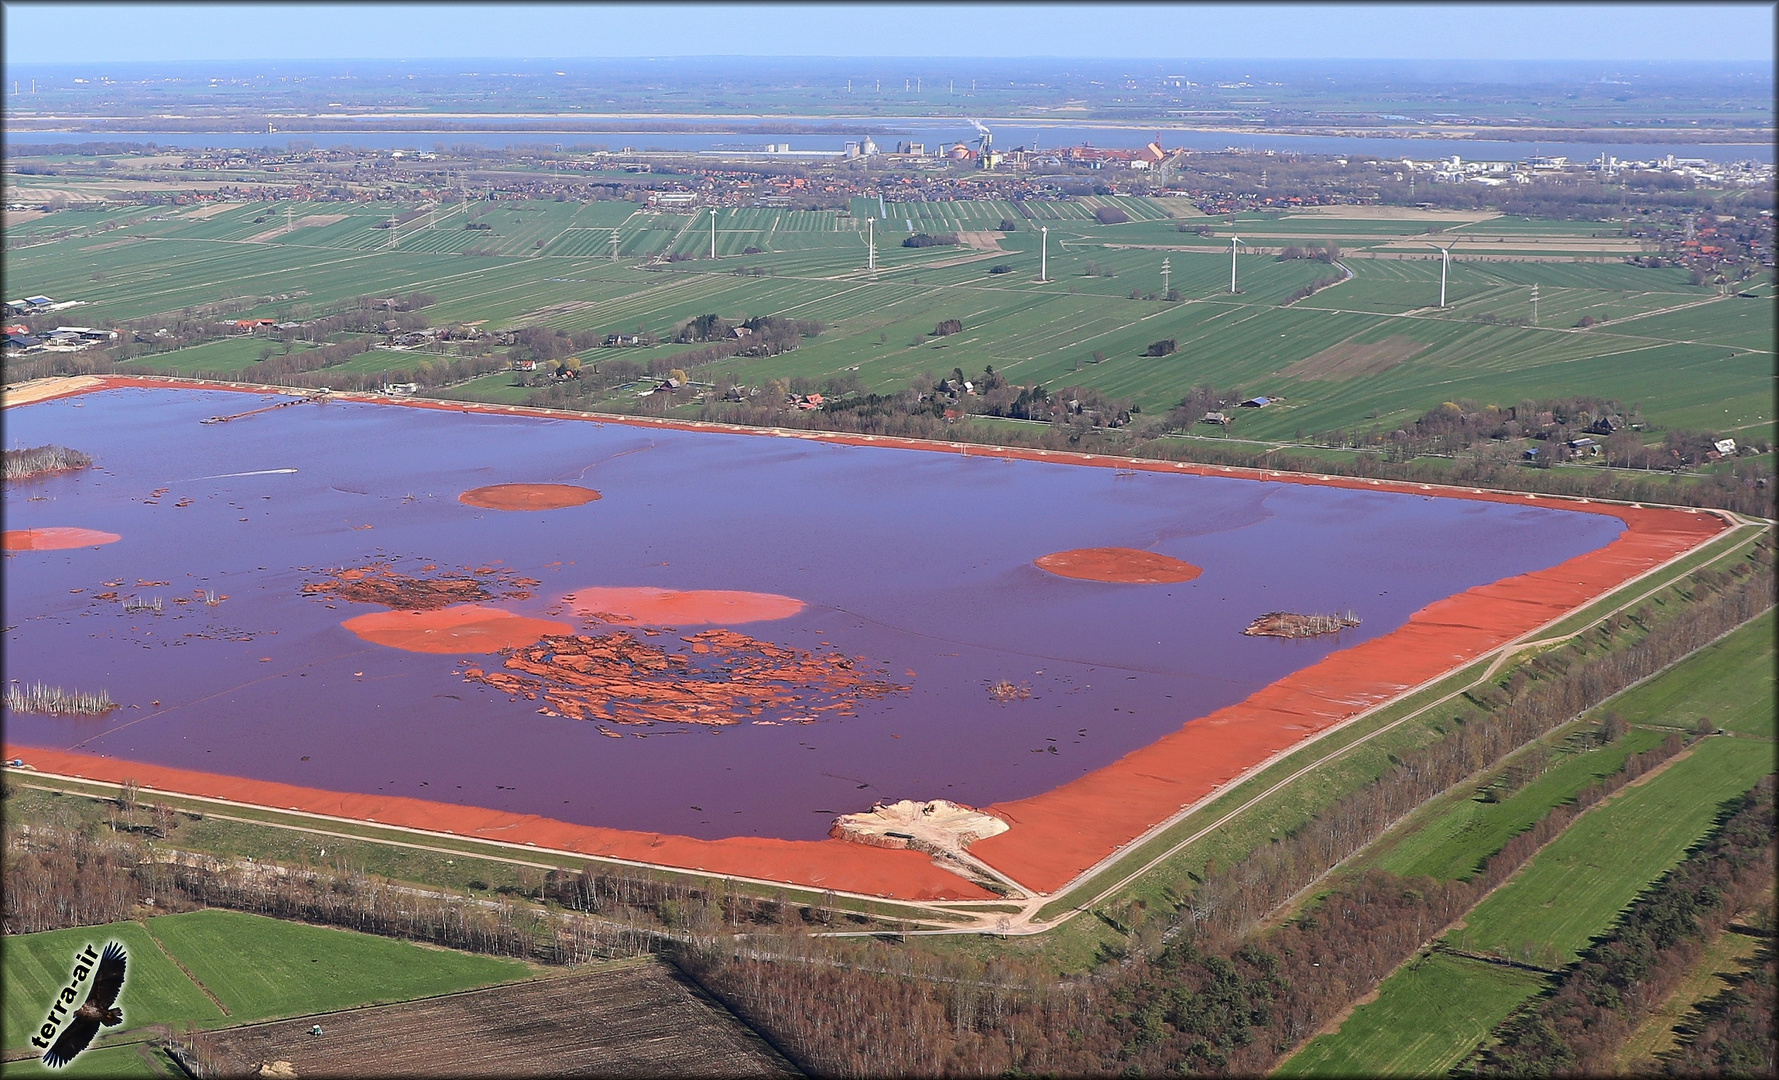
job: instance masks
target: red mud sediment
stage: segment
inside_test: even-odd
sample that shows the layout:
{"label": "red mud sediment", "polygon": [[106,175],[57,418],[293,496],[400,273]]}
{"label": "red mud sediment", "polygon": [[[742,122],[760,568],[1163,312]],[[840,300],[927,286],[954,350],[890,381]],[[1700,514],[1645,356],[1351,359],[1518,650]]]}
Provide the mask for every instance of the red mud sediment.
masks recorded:
{"label": "red mud sediment", "polygon": [[482,508],[512,511],[547,510],[577,506],[602,498],[599,491],[576,485],[545,483],[514,483],[480,487],[461,493],[458,498],[461,503]]}
{"label": "red mud sediment", "polygon": [[934,864],[931,858],[915,851],[889,851],[836,840],[798,841],[745,837],[706,841],[681,836],[580,825],[532,815],[395,796],[352,794],[141,763],[109,757],[6,743],[2,752],[7,759],[18,757],[40,772],[117,785],[132,778],[145,788],[412,829],[519,844],[754,879],[795,883],[843,892],[918,900],[995,899],[995,895]]}
{"label": "red mud sediment", "polygon": [[364,640],[410,652],[449,654],[494,652],[531,644],[546,636],[570,633],[572,627],[565,623],[522,616],[497,608],[471,604],[426,611],[399,610],[366,614],[346,620],[340,625]]}
{"label": "red mud sediment", "polygon": [[[301,591],[306,594],[361,603],[370,603],[407,611],[425,611],[490,599],[527,599],[539,583],[537,579],[521,577],[514,571],[483,567],[429,577],[419,577],[402,573],[385,561],[329,571],[330,577],[304,584]],[[429,563],[422,572],[436,570]]]}
{"label": "red mud sediment", "polygon": [[1630,528],[1605,547],[1549,568],[1474,588],[1428,605],[1395,632],[1335,653],[1258,691],[1246,700],[1185,724],[1181,729],[1069,784],[1030,798],[994,805],[986,809],[1013,825],[1009,832],[977,842],[971,853],[1031,889],[1054,891],[1147,830],[1281,751],[1557,619],[1621,583],[1684,552],[1721,530],[1725,523],[1713,515],[1596,505],[1589,508],[1621,517]]}
{"label": "red mud sediment", "polygon": [[1034,560],[1034,565],[1052,574],[1070,578],[1103,582],[1149,584],[1186,582],[1197,578],[1202,572],[1201,568],[1171,557],[1141,550],[1117,547],[1077,549],[1049,554]]}
{"label": "red mud sediment", "polygon": [[683,637],[689,652],[673,652],[621,630],[598,636],[562,634],[514,649],[503,663],[507,671],[486,672],[474,666],[463,671],[465,678],[529,700],[546,699],[553,714],[584,720],[631,724],[670,722],[728,726],[776,710],[797,709],[800,722],[811,722],[832,711],[848,716],[859,700],[908,690],[860,667],[864,657],[851,658],[837,652],[822,654],[761,641],[731,630],[713,629]]}
{"label": "red mud sediment", "polygon": [[801,600],[777,594],[720,590],[672,590],[648,587],[588,587],[563,596],[577,614],[607,622],[638,623],[656,626],[676,626],[747,623],[787,618],[801,612],[805,606]]}
{"label": "red mud sediment", "polygon": [[[578,414],[516,406],[408,400],[382,403],[483,415],[529,416],[911,450],[1465,499],[1602,514],[1622,519],[1628,529],[1609,545],[1554,567],[1481,586],[1430,605],[1389,635],[1337,653],[1072,783],[1036,796],[987,808],[1013,826],[1008,832],[976,842],[970,852],[1029,887],[1054,891],[1147,830],[1286,748],[1541,626],[1696,547],[1729,526],[1725,518],[1709,512],[1603,503],[1580,498],[1085,454],[839,433],[769,430],[706,422]],[[833,841],[795,842],[745,837],[714,841],[566,824],[539,818],[389,797],[346,795],[62,752],[7,746],[5,756],[21,756],[42,771],[76,774],[114,784],[134,776],[147,787],[468,835],[498,829],[498,838],[642,862],[906,899],[991,898],[919,855]],[[217,384],[166,378],[108,376],[92,390],[123,387],[286,392],[277,387]],[[341,400],[377,401],[341,394]]]}
{"label": "red mud sediment", "polygon": [[109,532],[76,527],[45,527],[4,531],[3,548],[6,552],[58,550],[104,545],[120,541],[121,535]]}

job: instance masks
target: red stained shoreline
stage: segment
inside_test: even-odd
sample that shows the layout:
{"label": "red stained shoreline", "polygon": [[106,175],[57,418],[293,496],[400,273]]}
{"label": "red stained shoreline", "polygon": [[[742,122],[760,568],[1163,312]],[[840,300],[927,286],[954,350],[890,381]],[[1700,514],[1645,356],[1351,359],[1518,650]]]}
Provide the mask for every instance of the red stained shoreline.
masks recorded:
{"label": "red stained shoreline", "polygon": [[669,834],[637,832],[561,822],[537,816],[404,797],[345,793],[141,763],[89,754],[7,744],[3,752],[8,759],[19,756],[39,771],[106,783],[135,779],[144,788],[399,827],[696,870],[725,875],[789,882],[844,892],[919,900],[994,899],[994,895],[935,865],[928,856],[909,850],[890,851],[835,840],[799,841],[746,837],[707,841]]}
{"label": "red stained shoreline", "polygon": [[61,550],[110,544],[121,540],[120,534],[77,527],[42,527],[27,529],[5,531],[0,542],[6,552]]}
{"label": "red stained shoreline", "polygon": [[[1703,543],[1727,527],[1726,519],[1709,512],[1629,506],[1565,497],[1012,448],[821,432],[773,432],[722,424],[574,414],[528,408],[407,399],[401,405],[470,413],[580,419],[593,422],[772,437],[1105,467],[1471,499],[1610,515],[1628,526],[1614,542],[1553,567],[1471,589],[1427,606],[1392,634],[1337,653],[1071,783],[1036,796],[986,808],[1014,826],[1008,832],[976,842],[970,852],[1029,888],[1052,892],[1149,829],[1290,746],[1542,626]],[[8,744],[5,756],[21,756],[38,769],[116,782],[132,776],[147,786],[199,795],[519,842],[635,861],[906,899],[986,898],[990,895],[913,852],[870,848],[841,841],[794,842],[753,837],[711,841],[562,823],[543,818],[397,798],[328,792]],[[288,389],[155,378],[111,378],[74,394],[119,387],[218,389],[287,394]],[[395,404],[365,395],[336,395],[345,400]]]}

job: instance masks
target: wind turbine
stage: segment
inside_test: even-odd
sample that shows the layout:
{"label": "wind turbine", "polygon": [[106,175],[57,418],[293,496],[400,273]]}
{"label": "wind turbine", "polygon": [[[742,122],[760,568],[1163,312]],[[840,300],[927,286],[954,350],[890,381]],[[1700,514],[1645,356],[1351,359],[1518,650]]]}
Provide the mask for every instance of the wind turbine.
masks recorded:
{"label": "wind turbine", "polygon": [[868,227],[868,270],[874,273],[876,269],[874,238],[874,217],[868,217],[867,221]]}
{"label": "wind turbine", "polygon": [[710,256],[713,260],[717,258],[717,221],[718,213],[717,209],[713,208],[710,211],[711,234],[710,247]]}
{"label": "wind turbine", "polygon": [[1449,265],[1449,253],[1456,240],[1442,248],[1437,245],[1430,245],[1440,250],[1442,257],[1441,283],[1439,308],[1446,308],[1447,280]]}
{"label": "wind turbine", "polygon": [[1041,266],[1039,283],[1047,283],[1049,279],[1047,275],[1047,236],[1048,230],[1047,226],[1041,226]]}
{"label": "wind turbine", "polygon": [[1237,286],[1237,265],[1236,261],[1237,247],[1240,244],[1239,237],[1232,233],[1231,264],[1231,274],[1230,293],[1235,295],[1238,291]]}

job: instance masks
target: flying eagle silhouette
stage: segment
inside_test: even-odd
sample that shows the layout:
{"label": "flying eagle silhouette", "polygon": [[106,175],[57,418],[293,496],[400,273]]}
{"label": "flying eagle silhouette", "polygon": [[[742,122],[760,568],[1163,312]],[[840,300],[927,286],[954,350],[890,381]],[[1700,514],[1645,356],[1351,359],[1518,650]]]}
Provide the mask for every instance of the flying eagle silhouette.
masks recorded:
{"label": "flying eagle silhouette", "polygon": [[106,947],[98,963],[87,999],[74,1013],[70,1022],[55,1043],[46,1051],[41,1059],[45,1065],[56,1068],[66,1065],[88,1047],[102,1026],[116,1026],[122,1022],[122,1011],[112,1007],[122,989],[126,965],[126,955],[119,943],[111,942]]}

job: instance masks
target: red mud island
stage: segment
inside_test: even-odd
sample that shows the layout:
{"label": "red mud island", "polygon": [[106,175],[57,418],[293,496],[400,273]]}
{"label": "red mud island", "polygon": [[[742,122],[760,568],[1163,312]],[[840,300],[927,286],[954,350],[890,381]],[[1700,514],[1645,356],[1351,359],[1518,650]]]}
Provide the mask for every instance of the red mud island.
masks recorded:
{"label": "red mud island", "polygon": [[[365,641],[413,652],[448,654],[467,652],[493,652],[529,644],[549,634],[568,634],[573,627],[561,621],[533,618],[475,602],[487,599],[528,599],[539,581],[487,566],[427,577],[404,574],[385,561],[364,566],[332,570],[327,578],[305,584],[301,591],[315,597],[381,605],[393,609],[346,619],[341,625]],[[421,567],[422,575],[437,571],[436,564]]]}
{"label": "red mud island", "polygon": [[576,506],[600,499],[600,492],[576,485],[545,483],[533,484],[515,483],[481,487],[461,493],[458,500],[465,504],[482,508],[511,511],[549,510]]}
{"label": "red mud island", "polygon": [[796,721],[812,722],[831,712],[849,716],[856,701],[908,690],[862,669],[863,657],[851,658],[837,652],[822,654],[761,641],[732,630],[712,629],[680,638],[690,650],[675,653],[620,630],[598,636],[558,634],[512,650],[505,660],[506,671],[487,672],[475,666],[464,669],[465,678],[529,700],[545,699],[552,715],[622,724],[668,722],[731,725],[763,714],[768,709],[797,709]]}
{"label": "red mud island", "polygon": [[725,590],[671,590],[648,587],[588,587],[563,597],[578,615],[610,623],[639,623],[658,626],[674,626],[748,623],[786,618],[801,612],[805,606],[801,600],[776,594]]}
{"label": "red mud island", "polygon": [[59,550],[103,545],[120,541],[121,535],[98,530],[74,527],[46,527],[4,531],[3,547],[6,552]]}
{"label": "red mud island", "polygon": [[341,625],[365,641],[412,652],[447,654],[495,652],[535,642],[547,635],[570,633],[572,626],[559,621],[526,617],[498,608],[471,604],[424,611],[402,610],[370,613],[345,620]]}
{"label": "red mud island", "polygon": [[1049,554],[1034,560],[1036,566],[1053,574],[1076,579],[1115,583],[1152,584],[1185,582],[1197,578],[1202,572],[1201,568],[1177,559],[1151,552],[1119,547],[1077,549]]}

